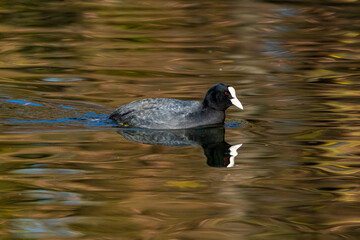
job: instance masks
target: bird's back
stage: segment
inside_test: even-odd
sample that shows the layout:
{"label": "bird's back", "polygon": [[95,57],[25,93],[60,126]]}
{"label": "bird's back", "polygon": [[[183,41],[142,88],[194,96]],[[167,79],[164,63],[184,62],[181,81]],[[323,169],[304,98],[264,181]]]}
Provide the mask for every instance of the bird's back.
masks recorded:
{"label": "bird's back", "polygon": [[124,124],[132,126],[136,126],[142,128],[162,129],[175,128],[189,128],[193,124],[195,124],[188,120],[190,115],[201,110],[201,102],[195,101],[187,101],[175,99],[163,98],[151,98],[149,99],[144,99],[132,102],[122,106],[115,110],[109,117],[109,118]]}

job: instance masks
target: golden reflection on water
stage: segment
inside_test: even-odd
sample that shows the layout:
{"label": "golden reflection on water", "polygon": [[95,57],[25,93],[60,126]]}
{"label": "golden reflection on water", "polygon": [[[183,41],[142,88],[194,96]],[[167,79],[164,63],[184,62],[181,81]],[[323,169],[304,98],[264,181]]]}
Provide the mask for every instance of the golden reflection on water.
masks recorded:
{"label": "golden reflection on water", "polygon": [[[357,239],[359,232],[359,135],[359,42],[357,1],[288,2],[280,1],[250,1],[200,2],[192,3],[180,1],[123,1],[83,2],[77,1],[31,2],[23,1],[1,3],[0,23],[0,153],[1,217],[0,237],[8,239],[64,239],[69,238],[108,239]],[[136,99],[151,97],[174,97],[184,99],[201,100],[208,87],[217,82],[225,82],[235,87],[246,110],[240,111],[229,108],[223,148],[242,143],[233,168],[209,168],[206,147],[200,144],[173,147],[129,141],[118,133],[113,123],[106,121],[106,115],[120,105]]]}

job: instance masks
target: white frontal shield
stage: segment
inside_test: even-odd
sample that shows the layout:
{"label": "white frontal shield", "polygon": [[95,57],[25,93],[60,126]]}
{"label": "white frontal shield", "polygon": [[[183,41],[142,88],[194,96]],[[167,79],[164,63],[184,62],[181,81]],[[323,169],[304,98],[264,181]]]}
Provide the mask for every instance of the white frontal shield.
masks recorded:
{"label": "white frontal shield", "polygon": [[241,103],[236,96],[236,93],[234,88],[232,87],[228,87],[228,89],[231,95],[232,99],[230,100],[232,104],[239,108],[243,110],[243,107]]}

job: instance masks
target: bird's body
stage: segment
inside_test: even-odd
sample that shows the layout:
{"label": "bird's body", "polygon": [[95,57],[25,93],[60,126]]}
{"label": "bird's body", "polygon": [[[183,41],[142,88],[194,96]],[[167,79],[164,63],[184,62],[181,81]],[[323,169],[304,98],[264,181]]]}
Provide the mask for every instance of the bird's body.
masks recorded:
{"label": "bird's body", "polygon": [[225,118],[225,110],[236,101],[237,106],[242,108],[241,104],[237,99],[235,95],[235,90],[227,85],[223,84],[218,84],[209,89],[203,101],[188,101],[176,99],[164,98],[153,98],[138,100],[122,106],[115,110],[109,117],[119,123],[141,128],[158,129],[177,129],[192,128],[200,126],[219,124],[223,123]]}

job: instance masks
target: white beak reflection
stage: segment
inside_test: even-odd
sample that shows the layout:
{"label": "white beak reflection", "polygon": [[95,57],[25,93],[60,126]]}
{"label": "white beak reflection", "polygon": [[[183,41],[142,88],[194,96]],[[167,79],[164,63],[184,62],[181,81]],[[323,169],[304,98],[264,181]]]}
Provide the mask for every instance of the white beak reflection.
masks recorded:
{"label": "white beak reflection", "polygon": [[230,158],[229,162],[230,162],[227,166],[227,168],[230,168],[234,166],[235,164],[235,157],[238,155],[237,150],[244,144],[236,144],[238,145],[234,145],[229,148],[230,154]]}

